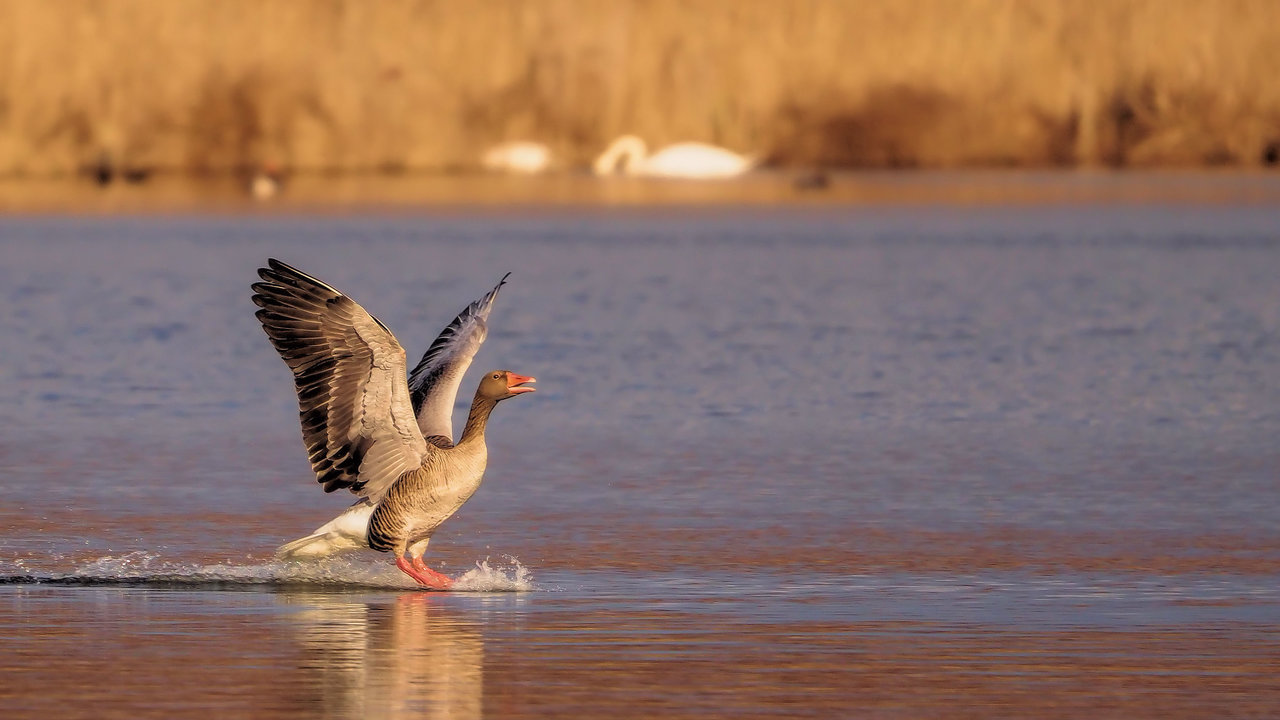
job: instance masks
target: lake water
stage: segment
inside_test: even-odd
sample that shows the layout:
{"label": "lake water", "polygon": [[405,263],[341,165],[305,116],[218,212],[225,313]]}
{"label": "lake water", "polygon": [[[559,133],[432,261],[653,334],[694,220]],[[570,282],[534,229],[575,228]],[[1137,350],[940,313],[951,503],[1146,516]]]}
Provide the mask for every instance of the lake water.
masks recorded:
{"label": "lake water", "polygon": [[[13,718],[786,717],[1276,717],[1280,700],[1280,203],[1090,203],[524,211],[393,212],[319,217],[280,215],[7,217],[0,223],[0,715]],[[316,488],[300,440],[291,378],[254,319],[249,287],[267,256],[282,258],[342,289],[393,328],[413,361],[452,315],[512,270],[460,399],[468,400],[480,371],[502,367],[538,377],[537,393],[502,404],[489,427],[490,468],[480,492],[435,536],[427,562],[461,579],[459,592],[417,592],[386,555],[363,553],[317,564],[277,564],[272,549],[328,520],[351,500]]]}

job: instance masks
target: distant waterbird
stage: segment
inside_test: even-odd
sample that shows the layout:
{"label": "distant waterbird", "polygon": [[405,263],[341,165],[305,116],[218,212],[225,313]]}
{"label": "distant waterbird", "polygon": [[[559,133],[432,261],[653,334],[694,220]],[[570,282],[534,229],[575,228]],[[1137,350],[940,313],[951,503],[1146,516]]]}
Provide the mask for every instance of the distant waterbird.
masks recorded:
{"label": "distant waterbird", "polygon": [[435,530],[477,491],[488,463],[484,427],[499,402],[534,391],[535,378],[504,370],[490,371],[479,382],[461,437],[454,443],[451,414],[461,381],[487,334],[487,319],[509,272],[487,295],[465,307],[438,336],[406,379],[406,353],[388,328],[342,292],[276,259],[257,272],[263,281],[252,285],[258,317],[271,341],[293,373],[298,396],[303,437],[316,477],[327,493],[346,488],[360,498],[350,508],[309,535],[281,546],[276,554],[283,558],[322,557],[361,547],[395,554],[397,567],[423,586],[444,591],[453,580],[425,565],[422,557]]}
{"label": "distant waterbird", "polygon": [[280,192],[282,181],[282,174],[278,166],[273,163],[264,163],[253,175],[250,181],[249,188],[250,194],[255,200],[264,201],[272,199]]}
{"label": "distant waterbird", "polygon": [[667,146],[650,155],[644,141],[636,135],[625,135],[615,140],[592,164],[595,175],[608,175],[620,171],[627,175],[654,177],[701,179],[727,178],[741,175],[752,169],[759,162],[756,158],[742,155],[720,147],[696,142],[682,142]]}
{"label": "distant waterbird", "polygon": [[547,171],[551,164],[551,152],[545,144],[528,141],[513,141],[500,144],[488,149],[481,157],[481,164],[487,170],[494,172],[503,172],[517,174],[537,174]]}

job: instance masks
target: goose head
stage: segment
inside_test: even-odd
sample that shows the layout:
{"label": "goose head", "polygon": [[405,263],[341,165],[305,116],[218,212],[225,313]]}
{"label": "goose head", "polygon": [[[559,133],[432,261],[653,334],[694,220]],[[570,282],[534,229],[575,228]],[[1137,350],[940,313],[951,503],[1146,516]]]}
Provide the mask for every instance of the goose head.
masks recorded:
{"label": "goose head", "polygon": [[495,370],[488,373],[481,381],[477,395],[496,402],[510,398],[520,394],[534,392],[535,388],[523,386],[537,381],[534,377],[520,375],[508,370]]}

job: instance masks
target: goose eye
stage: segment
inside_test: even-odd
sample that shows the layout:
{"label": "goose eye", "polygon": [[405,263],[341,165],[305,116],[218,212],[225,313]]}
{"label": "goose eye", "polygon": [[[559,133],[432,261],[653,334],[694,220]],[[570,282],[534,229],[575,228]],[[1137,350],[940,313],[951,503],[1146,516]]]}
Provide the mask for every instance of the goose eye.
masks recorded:
{"label": "goose eye", "polygon": [[494,380],[500,379],[500,375],[496,373],[492,376]]}

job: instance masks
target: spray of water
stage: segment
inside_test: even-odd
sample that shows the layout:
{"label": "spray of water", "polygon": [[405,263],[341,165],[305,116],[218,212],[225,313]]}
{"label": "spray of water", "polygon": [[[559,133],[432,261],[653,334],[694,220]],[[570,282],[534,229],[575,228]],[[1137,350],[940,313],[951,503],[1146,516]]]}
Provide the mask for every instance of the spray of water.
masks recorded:
{"label": "spray of water", "polygon": [[[138,551],[116,556],[106,556],[81,565],[71,572],[40,572],[29,569],[21,562],[14,563],[0,580],[12,583],[44,583],[93,585],[236,586],[355,588],[410,590],[418,587],[413,581],[387,563],[374,563],[351,556],[338,556],[315,561],[269,561],[261,563],[240,564],[229,562],[202,565],[170,560],[153,553]],[[514,558],[507,558],[505,564],[495,567],[487,558],[455,579],[452,591],[473,592],[520,592],[535,590],[530,571]]]}

